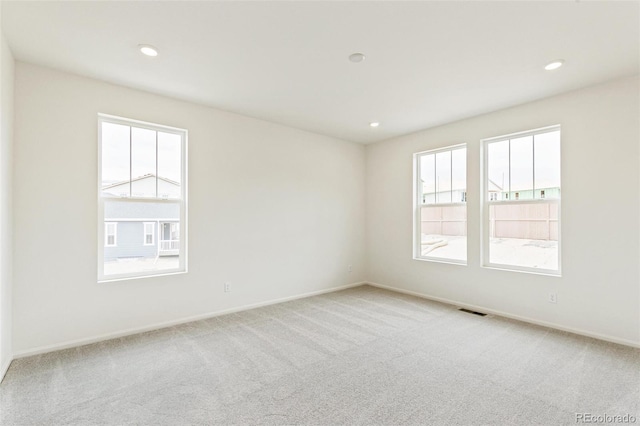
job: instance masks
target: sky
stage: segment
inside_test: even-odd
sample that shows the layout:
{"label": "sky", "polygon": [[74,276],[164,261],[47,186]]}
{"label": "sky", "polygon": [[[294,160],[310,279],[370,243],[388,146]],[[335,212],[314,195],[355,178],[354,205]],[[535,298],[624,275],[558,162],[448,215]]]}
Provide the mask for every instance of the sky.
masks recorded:
{"label": "sky", "polygon": [[[560,187],[560,130],[496,142],[488,144],[488,163],[487,167],[489,179],[506,191],[522,191],[527,190]],[[424,193],[429,193],[453,190],[466,190],[466,148],[459,148],[452,151],[424,155],[420,157],[420,176],[423,182]]]}
{"label": "sky", "polygon": [[[106,186],[115,182],[128,181],[130,177],[134,179],[147,174],[152,174],[178,182],[181,182],[181,139],[180,135],[110,123],[102,122],[102,185]],[[157,170],[156,174],[156,132],[157,134]]]}
{"label": "sky", "polygon": [[[492,143],[488,145],[488,166],[489,179],[507,191],[514,191],[529,190],[534,188],[549,188],[560,187],[560,131],[555,131]],[[511,158],[511,168],[509,172],[509,158]]]}

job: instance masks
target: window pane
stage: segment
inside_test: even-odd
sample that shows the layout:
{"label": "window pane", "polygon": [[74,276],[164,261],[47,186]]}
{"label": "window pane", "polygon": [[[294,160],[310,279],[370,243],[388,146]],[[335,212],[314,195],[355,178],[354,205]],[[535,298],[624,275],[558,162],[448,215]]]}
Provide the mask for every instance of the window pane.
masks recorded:
{"label": "window pane", "polygon": [[556,131],[536,135],[534,140],[535,146],[535,190],[536,188],[535,198],[539,199],[544,198],[552,198],[556,199],[560,197],[560,131]]}
{"label": "window pane", "polygon": [[436,153],[436,203],[451,203],[451,151],[444,152]]}
{"label": "window pane", "polygon": [[487,199],[493,201],[503,200],[507,199],[509,188],[509,140],[498,142],[488,144],[488,162],[487,166],[488,178]]}
{"label": "window pane", "polygon": [[420,177],[422,184],[422,203],[427,204],[435,204],[435,154],[430,154],[428,155],[424,155],[420,157],[420,171],[421,175]]}
{"label": "window pane", "polygon": [[453,150],[452,153],[452,193],[453,197],[452,202],[458,203],[459,202],[466,202],[466,148]]}
{"label": "window pane", "polygon": [[419,256],[441,260],[447,260],[466,261],[467,255],[466,221],[467,215],[466,205],[430,205],[421,207],[420,216],[420,241]]}
{"label": "window pane", "polygon": [[[105,222],[117,223],[117,247],[104,247],[104,276],[171,270],[177,270],[180,266],[180,237],[179,233],[180,225],[180,204],[163,202],[130,202],[115,200],[106,200],[104,204],[105,212]],[[157,227],[158,231],[158,237],[154,239],[154,231]],[[156,219],[149,224],[148,219]],[[141,235],[145,236],[144,240]]]}
{"label": "window pane", "polygon": [[533,199],[533,135],[521,138],[513,139],[510,142],[510,156],[511,160],[510,165],[510,174],[511,184],[509,198],[511,200]]}
{"label": "window pane", "polygon": [[558,248],[558,203],[509,204],[494,204],[489,206],[489,262],[493,264],[545,269],[550,270],[557,270],[559,265]]}
{"label": "window pane", "polygon": [[102,195],[114,197],[126,197],[130,196],[130,159],[129,155],[130,149],[130,130],[129,126],[114,124],[104,122],[101,130],[102,148],[101,158],[102,162]]}
{"label": "window pane", "polygon": [[419,239],[416,243],[416,256],[420,258],[448,261],[465,262],[467,257],[467,212],[466,205],[454,205],[450,203],[461,203],[466,201],[466,148],[456,148],[419,156],[421,179],[423,184],[421,189],[423,198],[426,202],[419,209],[416,226],[419,230]]}
{"label": "window pane", "polygon": [[132,197],[156,197],[156,132],[151,130],[132,127],[131,162],[132,188]]}
{"label": "window pane", "polygon": [[179,135],[161,132],[158,132],[158,198],[169,198],[176,199],[181,197],[181,138]]}

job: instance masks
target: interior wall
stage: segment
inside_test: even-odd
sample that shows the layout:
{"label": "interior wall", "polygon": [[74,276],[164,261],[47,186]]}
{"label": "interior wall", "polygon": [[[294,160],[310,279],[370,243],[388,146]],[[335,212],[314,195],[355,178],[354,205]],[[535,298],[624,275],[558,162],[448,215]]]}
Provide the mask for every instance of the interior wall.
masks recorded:
{"label": "interior wall", "polygon": [[[28,64],[17,62],[15,79],[14,292],[14,354],[19,355],[75,341],[180,319],[357,283],[364,280],[364,146],[287,127]],[[98,112],[188,129],[189,221],[189,272],[185,274],[97,284],[97,117]],[[231,282],[231,292],[224,293],[224,282]]]}
{"label": "interior wall", "polygon": [[[638,76],[619,80],[473,118],[367,146],[366,178],[367,184],[367,250],[368,278],[371,282],[454,302],[483,308],[513,316],[636,345],[640,343],[639,236],[639,191],[640,89]],[[480,139],[548,126],[556,124],[562,125],[562,190],[561,237],[562,278],[484,268],[480,266],[480,176]],[[413,180],[412,155],[416,152],[467,142],[468,152],[468,266],[412,260],[413,201]],[[609,232],[594,232],[592,223],[609,223]],[[557,292],[557,304],[548,303],[549,292]]]}
{"label": "interior wall", "polygon": [[[12,203],[12,149],[14,70],[14,59],[4,37],[0,23],[0,381],[1,380],[12,359]],[[0,3],[0,22],[2,7]]]}

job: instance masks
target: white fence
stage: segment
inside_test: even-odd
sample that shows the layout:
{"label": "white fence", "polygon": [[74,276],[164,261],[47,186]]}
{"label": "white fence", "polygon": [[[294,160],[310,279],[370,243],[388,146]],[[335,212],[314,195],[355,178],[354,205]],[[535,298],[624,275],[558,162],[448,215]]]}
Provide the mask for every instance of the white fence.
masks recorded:
{"label": "white fence", "polygon": [[462,204],[460,205],[445,205],[441,206],[435,205],[427,206],[423,206],[421,210],[421,232],[424,234],[447,235],[454,236],[465,236],[467,231],[466,220],[466,205]]}
{"label": "white fence", "polygon": [[[495,238],[509,238],[558,241],[558,202],[546,202],[544,203],[515,203],[495,204],[489,205],[489,215],[490,237]],[[467,233],[466,205],[462,204],[457,205],[430,205],[421,207],[421,234],[463,236]]]}

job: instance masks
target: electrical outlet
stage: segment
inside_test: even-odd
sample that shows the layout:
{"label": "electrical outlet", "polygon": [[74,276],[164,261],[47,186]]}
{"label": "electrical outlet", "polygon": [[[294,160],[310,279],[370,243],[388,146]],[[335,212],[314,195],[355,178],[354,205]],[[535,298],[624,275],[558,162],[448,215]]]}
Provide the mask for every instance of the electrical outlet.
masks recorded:
{"label": "electrical outlet", "polygon": [[352,265],[348,265],[348,272],[351,273],[352,271]]}
{"label": "electrical outlet", "polygon": [[557,294],[554,292],[550,293],[549,294],[548,301],[551,303],[557,303]]}
{"label": "electrical outlet", "polygon": [[225,282],[224,287],[224,292],[227,293],[231,291],[231,283],[229,282]]}

